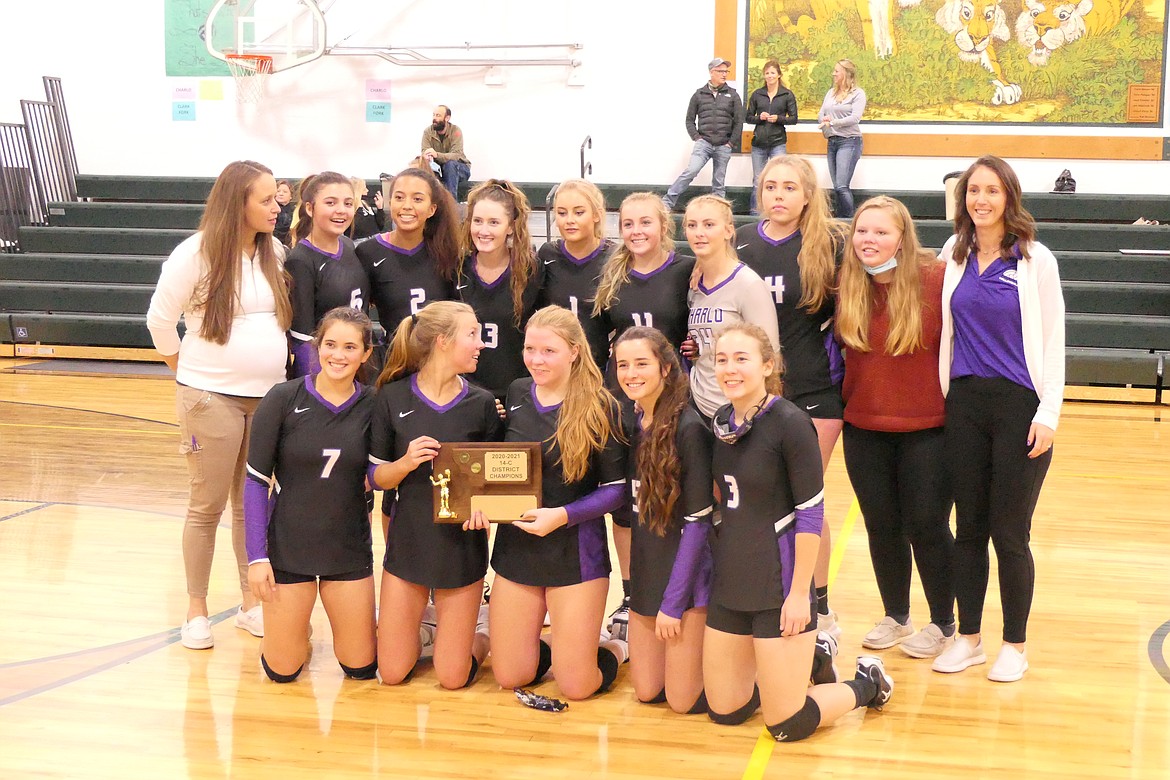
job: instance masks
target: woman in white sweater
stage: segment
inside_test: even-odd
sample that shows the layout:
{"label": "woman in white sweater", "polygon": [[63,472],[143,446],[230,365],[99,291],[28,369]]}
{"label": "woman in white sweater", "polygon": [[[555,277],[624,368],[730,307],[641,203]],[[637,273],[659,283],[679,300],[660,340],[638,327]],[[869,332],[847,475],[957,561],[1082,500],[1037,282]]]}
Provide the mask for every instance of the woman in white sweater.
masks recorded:
{"label": "woman in white sweater", "polygon": [[[190,496],[182,540],[189,604],[180,636],[184,647],[207,650],[214,642],[208,617],[207,593],[218,523],[230,496],[232,505],[232,534],[243,601],[234,623],[257,636],[264,636],[260,603],[248,587],[242,498],[248,436],[253,413],[266,392],[284,378],[288,355],[286,336],[292,314],[282,248],[272,235],[280,208],[275,199],[276,183],[270,169],[249,160],[230,163],[217,179],[209,195],[199,231],[179,245],[164,262],[146,319],[154,345],[177,377],[177,414],[180,426],[180,452],[185,455],[190,475]],[[176,327],[182,316],[187,331],[180,341]]]}
{"label": "woman in white sweater", "polygon": [[1003,646],[987,677],[998,682],[1018,681],[1029,668],[1024,645],[1036,574],[1028,543],[1032,517],[1049,464],[1063,396],[1065,356],[1064,303],[1055,256],[1035,239],[1035,223],[1023,206],[1020,184],[1012,168],[999,157],[983,156],[959,178],[955,233],[940,254],[946,264],[942,293],[941,388],[946,397],[945,450],[954,493],[956,513],[954,572],[959,621],[957,641],[934,660],[933,670],[950,674],[987,661],[981,642],[981,620],[989,573],[988,540],[996,547],[1003,620]]}

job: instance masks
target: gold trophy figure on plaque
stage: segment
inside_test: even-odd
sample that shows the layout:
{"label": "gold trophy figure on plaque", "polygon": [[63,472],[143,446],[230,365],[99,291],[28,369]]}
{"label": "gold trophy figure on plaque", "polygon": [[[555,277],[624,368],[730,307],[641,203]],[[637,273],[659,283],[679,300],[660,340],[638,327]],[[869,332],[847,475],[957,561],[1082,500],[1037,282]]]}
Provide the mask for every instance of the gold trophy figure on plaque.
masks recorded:
{"label": "gold trophy figure on plaque", "polygon": [[451,473],[450,469],[446,469],[440,472],[437,479],[433,474],[430,478],[431,484],[440,488],[440,506],[436,517],[441,520],[457,520],[459,515],[450,509],[449,502],[450,494],[448,486],[451,480]]}

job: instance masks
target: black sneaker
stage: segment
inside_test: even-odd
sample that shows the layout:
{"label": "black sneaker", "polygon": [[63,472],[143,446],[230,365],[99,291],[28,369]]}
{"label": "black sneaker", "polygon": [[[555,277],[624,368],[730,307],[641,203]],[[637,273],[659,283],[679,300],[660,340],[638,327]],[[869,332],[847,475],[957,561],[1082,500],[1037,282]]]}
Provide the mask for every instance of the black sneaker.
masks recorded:
{"label": "black sneaker", "polygon": [[625,642],[629,641],[628,640],[629,608],[629,600],[624,598],[620,605],[610,615],[608,620],[607,629],[612,638]]}
{"label": "black sneaker", "polygon": [[835,683],[839,681],[840,677],[838,670],[834,662],[838,652],[838,645],[832,635],[822,630],[817,635],[815,645],[811,679],[814,685]]}
{"label": "black sneaker", "polygon": [[858,656],[855,679],[868,680],[874,684],[877,690],[873,699],[868,703],[868,707],[880,710],[891,698],[894,686],[894,680],[886,673],[882,660],[875,656]]}

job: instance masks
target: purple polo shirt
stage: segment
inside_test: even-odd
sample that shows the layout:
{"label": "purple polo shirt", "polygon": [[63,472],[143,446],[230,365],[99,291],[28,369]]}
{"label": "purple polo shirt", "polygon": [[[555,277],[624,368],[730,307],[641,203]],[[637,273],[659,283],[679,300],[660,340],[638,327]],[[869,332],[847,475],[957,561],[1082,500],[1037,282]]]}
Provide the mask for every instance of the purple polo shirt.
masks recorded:
{"label": "purple polo shirt", "polygon": [[1003,378],[1035,391],[1025,360],[1020,303],[1017,278],[1020,253],[1017,245],[1009,257],[995,259],[980,276],[974,251],[965,263],[963,275],[950,301],[954,327],[953,356],[950,375],[951,379],[969,376],[988,378]]}

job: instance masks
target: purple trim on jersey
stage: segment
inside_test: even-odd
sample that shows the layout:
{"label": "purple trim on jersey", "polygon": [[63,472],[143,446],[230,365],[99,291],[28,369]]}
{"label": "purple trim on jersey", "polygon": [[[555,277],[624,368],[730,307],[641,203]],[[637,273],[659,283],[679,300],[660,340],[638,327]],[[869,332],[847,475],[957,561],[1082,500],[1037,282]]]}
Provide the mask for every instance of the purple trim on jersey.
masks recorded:
{"label": "purple trim on jersey", "polygon": [[291,370],[294,378],[307,376],[320,370],[319,357],[312,341],[302,341],[294,337],[291,351],[294,359]]}
{"label": "purple trim on jersey", "polygon": [[784,533],[778,536],[778,552],[781,570],[782,590],[785,599],[791,591],[793,573],[796,555],[795,544],[795,533]]}
{"label": "purple trim on jersey", "polygon": [[793,233],[786,237],[776,240],[770,238],[765,231],[765,227],[769,220],[763,220],[758,225],[757,232],[760,238],[772,246],[779,246],[789,242],[801,236],[801,231],[798,229]]}
{"label": "purple trim on jersey", "polygon": [[706,295],[710,295],[732,281],[741,270],[747,266],[743,263],[738,263],[732,272],[728,277],[712,288],[708,288],[703,284],[701,275],[698,283],[698,289]]}
{"label": "purple trim on jersey", "polygon": [[[752,419],[753,422],[772,408],[781,396],[771,396],[770,400],[763,407]],[[735,419],[735,410],[733,405],[729,415],[728,425],[730,430],[734,430],[738,428]]]}
{"label": "purple trim on jersey", "polygon": [[563,239],[558,241],[557,247],[562,256],[574,264],[580,266],[585,264],[599,256],[606,247],[606,241],[602,239],[597,248],[588,255],[583,258],[577,258],[570,254]]}
{"label": "purple trim on jersey", "polygon": [[581,574],[581,581],[584,582],[609,576],[610,572],[608,553],[608,539],[605,525],[603,519],[599,518],[591,522],[580,526],[578,530],[578,545],[579,563]]}
{"label": "purple trim on jersey", "polygon": [[[701,604],[692,598],[699,578],[704,550],[710,551],[707,545],[709,525],[706,521],[691,521],[683,524],[682,534],[670,576],[661,602],[660,611],[673,618],[680,619],[689,605],[698,606],[706,606],[706,600]],[[707,586],[707,595],[709,596],[709,580]]]}
{"label": "purple trim on jersey", "polygon": [[425,245],[425,240],[421,242],[413,249],[406,249],[395,245],[383,238],[382,234],[378,234],[373,238],[383,246],[390,249],[399,254],[407,256],[413,256],[422,250]]}
{"label": "purple trim on jersey", "polygon": [[381,489],[377,483],[374,476],[377,468],[384,464],[376,463],[369,463],[367,467],[366,477],[371,490]]}
{"label": "purple trim on jersey", "polygon": [[828,360],[830,382],[834,385],[839,385],[843,382],[845,371],[845,361],[843,352],[833,333],[833,329],[830,325],[824,332],[824,345]]}
{"label": "purple trim on jersey", "polygon": [[246,553],[248,561],[254,561],[268,557],[268,530],[275,505],[275,495],[269,498],[269,486],[252,474],[248,474],[245,481],[243,495],[245,527],[245,539]]}
{"label": "purple trim on jersey", "polygon": [[444,405],[439,405],[424,395],[418,386],[417,381],[418,373],[411,375],[411,387],[413,394],[425,403],[436,412],[441,414],[451,409],[466,397],[469,392],[469,383],[461,377],[462,389],[451,401]]}
{"label": "purple trim on jersey", "polygon": [[673,251],[669,253],[665,262],[657,268],[649,272],[642,273],[630,268],[629,275],[640,280],[645,280],[649,279],[668,268],[673,262],[675,258],[675,254]]}
{"label": "purple trim on jersey", "polygon": [[539,414],[546,414],[557,409],[561,406],[563,402],[558,403],[547,406],[542,405],[537,398],[535,381],[531,386],[530,392],[533,403]]}
{"label": "purple trim on jersey", "polygon": [[344,242],[339,239],[339,247],[336,253],[329,253],[311,243],[309,238],[299,240],[298,244],[303,245],[315,252],[330,259],[335,260],[340,258],[344,249]]}
{"label": "purple trim on jersey", "polygon": [[309,394],[313,397],[332,413],[337,414],[353,406],[361,396],[361,386],[358,382],[354,381],[354,391],[352,395],[339,406],[335,406],[321,395],[315,386],[314,376],[305,376],[305,387]]}
{"label": "purple trim on jersey", "polygon": [[490,283],[483,280],[483,278],[479,275],[478,266],[477,253],[472,258],[472,272],[477,280],[484,289],[490,290],[494,289],[510,275],[510,266],[506,267],[504,271],[495,281]]}
{"label": "purple trim on jersey", "polygon": [[1034,391],[1024,354],[1022,318],[1016,273],[1018,269],[1017,248],[1008,260],[1001,258],[994,260],[980,276],[974,252],[965,264],[962,276],[951,298],[951,309],[954,322],[953,353],[950,377],[976,376],[986,378],[1004,378]]}
{"label": "purple trim on jersey", "polygon": [[795,519],[795,533],[806,533],[820,536],[822,532],[824,523],[824,503],[823,498],[814,505],[803,508],[794,509]]}
{"label": "purple trim on jersey", "polygon": [[564,506],[567,516],[566,527],[573,527],[590,520],[601,518],[607,513],[611,513],[621,507],[624,501],[626,484],[622,481],[618,483],[602,485],[584,496],[569,503]]}

